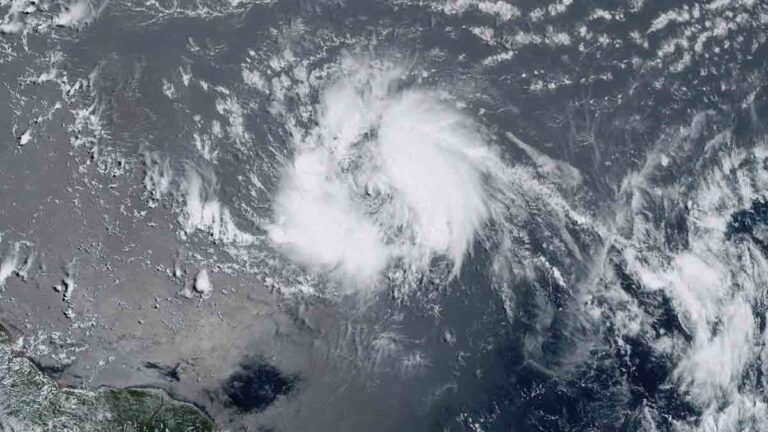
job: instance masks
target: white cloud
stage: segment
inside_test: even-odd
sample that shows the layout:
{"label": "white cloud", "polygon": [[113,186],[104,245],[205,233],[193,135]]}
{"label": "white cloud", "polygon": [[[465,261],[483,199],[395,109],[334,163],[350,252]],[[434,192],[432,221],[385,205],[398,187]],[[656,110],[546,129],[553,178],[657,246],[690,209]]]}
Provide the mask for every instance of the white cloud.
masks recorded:
{"label": "white cloud", "polygon": [[80,28],[88,24],[94,20],[107,4],[107,1],[100,4],[95,4],[90,0],[75,0],[63,6],[61,11],[53,20],[54,24],[65,27],[74,28]]}
{"label": "white cloud", "polygon": [[345,185],[338,180],[329,179],[327,155],[320,150],[306,152],[298,155],[284,181],[274,206],[276,220],[270,231],[270,239],[285,251],[288,256],[306,265],[340,272],[344,276],[350,276],[362,283],[369,283],[377,279],[390,257],[390,253],[378,228],[366,215],[363,206],[357,202]]}
{"label": "white cloud", "polygon": [[290,257],[304,265],[329,271],[354,280],[373,281],[394,260],[401,260],[411,269],[426,270],[433,256],[441,255],[452,259],[457,270],[482,225],[489,216],[488,204],[489,196],[482,178],[490,170],[488,160],[496,160],[478,127],[471,119],[445,102],[434,92],[416,89],[393,91],[403,71],[391,66],[377,68],[354,63],[343,78],[325,88],[316,111],[318,126],[296,144],[296,159],[287,168],[274,205],[274,222],[269,228],[271,240]]}
{"label": "white cloud", "polygon": [[8,252],[0,263],[0,288],[3,288],[8,278],[12,276],[16,271],[19,264],[20,257],[19,254],[19,244],[15,244]]}
{"label": "white cloud", "polygon": [[154,201],[160,200],[163,196],[169,192],[173,178],[173,172],[168,159],[163,157],[157,152],[151,152],[147,151],[144,156],[145,174],[143,184]]}
{"label": "white cloud", "polygon": [[198,170],[188,166],[185,179],[181,183],[180,187],[185,204],[180,220],[185,234],[190,234],[198,230],[206,232],[211,236],[212,240],[234,245],[247,245],[255,242],[254,236],[239,229],[232,218],[229,208],[221,203],[213,191],[215,182],[211,179],[206,185]]}
{"label": "white cloud", "polygon": [[207,270],[203,267],[197,274],[194,281],[194,289],[204,297],[208,297],[212,293],[213,287]]}
{"label": "white cloud", "polygon": [[[699,115],[670,142],[664,141],[638,174],[628,176],[623,187],[627,193],[628,214],[621,223],[630,235],[622,245],[629,270],[648,291],[663,291],[671,301],[676,314],[691,340],[664,334],[652,346],[673,358],[673,372],[668,382],[703,413],[698,418],[677,424],[677,431],[734,431],[767,429],[768,420],[762,385],[751,372],[758,368],[768,372],[764,358],[768,331],[760,335],[756,315],[764,301],[764,288],[768,282],[768,262],[761,251],[747,238],[730,238],[726,234],[731,215],[765,199],[764,192],[768,186],[768,174],[762,162],[768,154],[768,145],[759,142],[754,148],[732,146],[727,134],[715,135],[708,143],[699,136],[708,115]],[[677,233],[685,235],[684,248],[669,247],[666,237],[668,216],[682,210],[686,216],[686,228]],[[669,176],[670,171],[681,166],[695,166],[696,175]],[[660,208],[666,208],[666,214],[656,217]],[[700,160],[691,156],[705,153]]]}

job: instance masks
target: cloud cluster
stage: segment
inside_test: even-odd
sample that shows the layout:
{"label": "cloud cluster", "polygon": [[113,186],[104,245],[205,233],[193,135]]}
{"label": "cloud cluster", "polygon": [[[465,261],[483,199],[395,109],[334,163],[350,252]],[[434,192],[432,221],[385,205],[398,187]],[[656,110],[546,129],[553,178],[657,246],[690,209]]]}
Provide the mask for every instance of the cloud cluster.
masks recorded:
{"label": "cloud cluster", "polygon": [[296,144],[295,159],[287,168],[274,203],[274,222],[269,228],[270,239],[290,257],[305,266],[331,272],[346,279],[371,285],[393,261],[413,270],[426,270],[434,257],[443,256],[453,261],[454,271],[458,270],[478,231],[489,216],[489,194],[483,179],[499,161],[476,123],[433,91],[415,88],[399,89],[403,71],[394,67],[359,66],[324,89],[316,110],[317,126]]}

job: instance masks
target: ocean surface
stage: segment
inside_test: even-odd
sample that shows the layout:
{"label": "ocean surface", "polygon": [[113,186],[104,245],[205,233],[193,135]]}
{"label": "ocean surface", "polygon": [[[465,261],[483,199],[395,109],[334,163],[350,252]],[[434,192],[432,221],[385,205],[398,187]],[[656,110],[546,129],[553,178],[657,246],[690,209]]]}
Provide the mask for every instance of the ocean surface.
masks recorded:
{"label": "ocean surface", "polygon": [[[27,358],[62,389],[149,388],[166,390],[168,397],[193,404],[223,431],[768,431],[766,308],[768,304],[768,80],[768,3],[752,0],[672,1],[620,0],[290,0],[0,0],[0,324],[12,343],[0,359]],[[57,411],[45,418],[24,409],[30,402],[0,397],[0,430],[54,430]],[[66,422],[74,430],[101,430],[95,416]]]}

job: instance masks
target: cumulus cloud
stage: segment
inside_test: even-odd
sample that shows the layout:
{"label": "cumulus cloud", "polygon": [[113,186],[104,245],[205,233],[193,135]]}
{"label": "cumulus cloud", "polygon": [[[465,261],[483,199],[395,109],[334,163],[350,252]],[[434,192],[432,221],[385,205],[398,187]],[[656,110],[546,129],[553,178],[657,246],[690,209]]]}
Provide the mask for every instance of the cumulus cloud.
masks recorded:
{"label": "cumulus cloud", "polygon": [[270,239],[282,247],[289,256],[306,265],[337,270],[344,274],[368,281],[376,279],[389,258],[389,252],[382,236],[374,222],[367,217],[363,206],[338,179],[329,178],[327,155],[316,149],[298,155],[289,172],[275,203],[276,223],[270,229]]}
{"label": "cumulus cloud", "polygon": [[209,233],[212,240],[229,244],[242,245],[255,243],[255,236],[239,229],[235,223],[228,207],[220,202],[214,191],[215,180],[211,172],[209,182],[204,182],[202,175],[194,168],[188,166],[185,179],[181,181],[180,187],[185,206],[180,218],[184,234],[190,234],[198,230]]}
{"label": "cumulus cloud", "polygon": [[18,244],[15,244],[9,252],[5,256],[0,263],[0,288],[3,288],[7,279],[12,276],[17,269],[20,260]]}
{"label": "cumulus cloud", "polygon": [[[668,381],[685,398],[701,410],[701,415],[685,424],[681,422],[679,430],[733,431],[740,430],[766,430],[768,419],[761,375],[767,373],[765,351],[768,332],[760,323],[768,277],[768,261],[752,237],[735,238],[727,235],[729,222],[735,213],[756,202],[764,202],[768,175],[763,162],[768,155],[768,147],[762,142],[753,147],[735,147],[720,134],[709,141],[698,139],[707,116],[696,116],[690,127],[682,130],[678,139],[659,147],[659,153],[651,154],[646,165],[637,175],[628,177],[624,187],[632,190],[630,205],[631,237],[624,252],[629,269],[648,291],[662,291],[670,300],[688,338],[660,335],[655,346],[672,355],[673,369]],[[665,238],[664,218],[648,218],[661,204],[677,203],[687,215],[684,247],[670,247]],[[696,166],[697,174],[665,176],[679,166]],[[701,151],[695,145],[706,146],[705,160],[692,158]]]}
{"label": "cumulus cloud", "polygon": [[173,172],[168,159],[163,157],[157,152],[151,152],[147,151],[144,155],[144,159],[145,175],[143,183],[148,193],[154,201],[159,200],[170,191],[173,177]]}
{"label": "cumulus cloud", "polygon": [[64,27],[75,28],[80,28],[88,24],[94,20],[107,4],[106,1],[100,4],[87,0],[74,0],[68,4],[64,5],[61,11],[54,19],[54,24]]}
{"label": "cumulus cloud", "polygon": [[207,269],[203,268],[197,274],[194,281],[194,289],[204,297],[209,297],[213,289],[213,286],[210,280]]}
{"label": "cumulus cloud", "polygon": [[26,281],[36,259],[36,255],[31,244],[25,241],[7,242],[3,248],[2,244],[3,236],[0,232],[0,290],[4,289],[5,285],[10,278],[16,276]]}
{"label": "cumulus cloud", "polygon": [[[562,267],[564,261],[581,260],[582,240],[573,238],[569,227],[592,229],[591,221],[573,210],[568,202],[528,165],[508,163],[497,145],[507,141],[503,135],[491,134],[446,87],[425,87],[413,82],[424,74],[388,60],[344,55],[338,63],[319,68],[288,53],[249,62],[248,69],[264,67],[263,75],[275,77],[262,83],[271,100],[268,110],[283,125],[294,147],[288,152],[281,148],[272,149],[286,161],[271,203],[272,215],[264,227],[271,245],[312,273],[328,276],[343,289],[370,290],[390,285],[399,298],[412,290],[425,275],[444,281],[456,276],[475,244],[494,252],[488,265],[492,284],[501,294],[509,314],[515,315],[512,280],[536,276],[540,270],[570,285],[577,271]],[[564,180],[579,177],[578,171],[540,156],[536,161],[542,172],[555,163]],[[533,251],[531,238],[546,239],[546,251]],[[551,254],[554,262],[537,255]],[[259,167],[252,177],[264,174]]]}
{"label": "cumulus cloud", "polygon": [[478,231],[489,216],[489,194],[483,179],[490,169],[489,161],[499,162],[487,144],[479,126],[465,114],[443,100],[437,93],[422,89],[397,90],[402,71],[394,67],[375,68],[360,66],[323,90],[317,112],[317,127],[296,144],[296,158],[287,168],[274,204],[274,223],[269,227],[270,239],[291,258],[307,266],[329,271],[356,281],[375,281],[393,261],[400,261],[411,269],[426,270],[434,256],[448,257],[458,270]]}
{"label": "cumulus cloud", "polygon": [[381,177],[376,185],[397,198],[397,206],[404,208],[395,214],[403,219],[396,222],[401,227],[411,227],[421,256],[427,259],[434,253],[448,255],[458,266],[474,238],[476,232],[488,216],[487,202],[489,198],[483,184],[482,176],[484,171],[483,160],[488,155],[488,149],[473,124],[460,113],[438,102],[432,94],[409,92],[398,97],[383,114],[379,134],[379,153],[381,160]]}

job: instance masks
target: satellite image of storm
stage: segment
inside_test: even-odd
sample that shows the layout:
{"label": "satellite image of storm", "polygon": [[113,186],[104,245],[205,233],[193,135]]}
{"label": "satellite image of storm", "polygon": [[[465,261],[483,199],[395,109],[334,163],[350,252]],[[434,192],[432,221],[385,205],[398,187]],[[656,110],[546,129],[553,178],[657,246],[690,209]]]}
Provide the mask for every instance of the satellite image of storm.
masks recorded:
{"label": "satellite image of storm", "polygon": [[0,432],[768,432],[768,0],[0,0]]}

